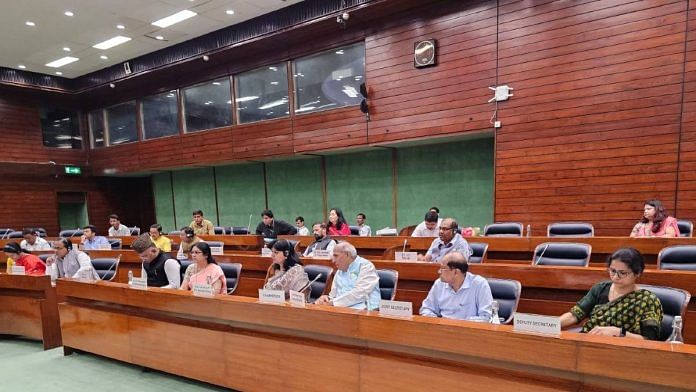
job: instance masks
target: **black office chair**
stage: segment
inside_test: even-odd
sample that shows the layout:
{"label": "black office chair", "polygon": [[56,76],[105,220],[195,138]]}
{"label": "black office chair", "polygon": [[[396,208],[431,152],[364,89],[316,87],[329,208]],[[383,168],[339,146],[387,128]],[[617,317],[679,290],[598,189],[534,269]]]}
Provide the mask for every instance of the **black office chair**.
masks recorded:
{"label": "black office chair", "polygon": [[309,302],[311,303],[325,293],[334,271],[332,267],[321,265],[312,264],[304,267],[304,270],[307,274],[310,282],[317,277],[321,273],[321,277],[311,285],[309,297]]}
{"label": "black office chair", "polygon": [[192,263],[193,265],[193,261],[188,259],[183,259],[185,260],[179,260],[181,266],[180,269],[181,276],[180,281],[183,283],[186,270]]}
{"label": "black office chair", "polygon": [[696,271],[696,245],[677,245],[664,248],[659,252],[657,260],[657,268],[663,270],[673,270]]}
{"label": "black office chair", "polygon": [[584,222],[557,222],[547,225],[547,237],[594,237],[594,228],[592,224]]}
{"label": "black office chair", "polygon": [[132,227],[128,227],[131,233],[131,236],[139,236],[140,234],[140,228],[136,226]]}
{"label": "black office chair", "polygon": [[214,234],[217,235],[224,235],[226,234],[226,230],[225,227],[219,226],[214,226]]}
{"label": "black office chair", "polygon": [[43,253],[38,255],[38,257],[45,263],[46,263],[48,258],[54,255],[54,253]]}
{"label": "black office chair", "polygon": [[498,314],[501,319],[501,324],[506,324],[511,321],[518,306],[522,287],[520,282],[516,280],[501,279],[493,278],[487,278],[491,291],[494,300],[498,302],[499,306]]}
{"label": "black office chair", "polygon": [[379,283],[380,295],[382,300],[394,300],[397,291],[398,279],[398,271],[391,269],[378,269],[376,271],[379,277]]}
{"label": "black office chair", "polygon": [[588,267],[592,249],[589,244],[579,243],[550,242],[548,243],[543,243],[537,246],[534,252],[532,263],[534,265],[569,266]]}
{"label": "black office chair", "polygon": [[484,236],[499,237],[521,237],[523,234],[523,227],[522,223],[516,222],[499,222],[484,226]]}
{"label": "black office chair", "polygon": [[486,243],[472,242],[468,243],[471,248],[473,252],[469,259],[468,263],[475,263],[479,264],[485,262],[487,254],[488,246],[490,246]]}
{"label": "black office chair", "polygon": [[677,220],[677,225],[679,229],[680,235],[678,236],[683,237],[692,237],[693,231],[693,224],[691,221],[687,220]]}
{"label": "black office chair", "polygon": [[121,254],[116,258],[96,258],[91,260],[93,267],[97,273],[100,278],[105,281],[113,281],[116,276],[118,268],[120,262]]}
{"label": "black office chair", "polygon": [[5,238],[14,239],[24,238],[23,237],[23,232],[21,231],[13,231],[8,233]]}
{"label": "black office chair", "polygon": [[248,235],[249,233],[249,231],[247,227],[230,227],[231,233],[235,235]]}
{"label": "black office chair", "polygon": [[685,312],[691,297],[690,292],[680,289],[663,286],[644,285],[640,284],[638,288],[646,289],[655,294],[661,302],[663,310],[663,318],[660,330],[660,335],[659,340],[664,341],[669,337],[672,331],[672,323],[675,316],[680,315],[684,321]]}
{"label": "black office chair", "polygon": [[39,233],[39,237],[43,238],[47,237],[47,233],[46,229],[42,228],[35,228],[35,231]]}
{"label": "black office chair", "polygon": [[59,232],[59,237],[64,238],[75,237],[79,237],[83,235],[83,230],[81,229],[70,229],[66,230],[63,230]]}
{"label": "black office chair", "polygon": [[227,294],[229,295],[233,294],[237,287],[239,282],[242,268],[242,264],[238,263],[221,263],[219,264],[223,271],[226,279],[227,290]]}
{"label": "black office chair", "polygon": [[112,250],[118,250],[122,249],[122,241],[120,238],[117,238],[113,239],[108,239],[109,242]]}
{"label": "black office chair", "polygon": [[10,228],[0,228],[0,238],[5,237],[3,238],[7,238],[7,235],[10,233],[15,231],[14,229]]}
{"label": "black office chair", "polygon": [[208,244],[210,247],[212,252],[212,248],[218,248],[223,250],[224,253],[224,242],[222,241],[202,241]]}
{"label": "black office chair", "polygon": [[348,226],[350,227],[351,235],[355,236],[359,236],[360,232],[360,228],[357,226]]}

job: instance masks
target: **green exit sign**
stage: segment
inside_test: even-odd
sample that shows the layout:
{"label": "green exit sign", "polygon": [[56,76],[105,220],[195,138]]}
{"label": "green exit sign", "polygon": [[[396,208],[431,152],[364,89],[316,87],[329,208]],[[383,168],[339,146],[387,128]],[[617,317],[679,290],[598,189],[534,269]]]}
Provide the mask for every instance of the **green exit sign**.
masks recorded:
{"label": "green exit sign", "polygon": [[65,166],[64,169],[65,174],[70,175],[81,175],[82,173],[82,171],[80,167],[72,166]]}

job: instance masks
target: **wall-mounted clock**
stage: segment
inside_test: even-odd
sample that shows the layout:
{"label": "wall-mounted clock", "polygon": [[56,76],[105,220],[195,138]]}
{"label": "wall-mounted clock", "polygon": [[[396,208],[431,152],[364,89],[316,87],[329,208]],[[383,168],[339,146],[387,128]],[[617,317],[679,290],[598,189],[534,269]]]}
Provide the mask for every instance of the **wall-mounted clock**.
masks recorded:
{"label": "wall-mounted clock", "polygon": [[419,68],[436,65],[436,39],[430,39],[415,42],[414,47],[414,67]]}

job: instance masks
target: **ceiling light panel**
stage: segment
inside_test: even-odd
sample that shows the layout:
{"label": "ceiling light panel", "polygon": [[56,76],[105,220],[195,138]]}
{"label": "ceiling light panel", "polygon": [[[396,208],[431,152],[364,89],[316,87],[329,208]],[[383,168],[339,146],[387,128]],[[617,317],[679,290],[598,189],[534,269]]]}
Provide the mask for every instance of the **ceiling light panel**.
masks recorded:
{"label": "ceiling light panel", "polygon": [[79,60],[79,58],[68,56],[56,60],[45,64],[46,66],[54,68],[58,68],[77,61]]}
{"label": "ceiling light panel", "polygon": [[198,14],[194,12],[189,10],[184,10],[164,18],[158,20],[152,23],[152,25],[162,28],[165,28],[195,16]]}
{"label": "ceiling light panel", "polygon": [[117,36],[92,46],[95,48],[105,50],[116,46],[122,44],[131,40],[131,38],[123,36]]}

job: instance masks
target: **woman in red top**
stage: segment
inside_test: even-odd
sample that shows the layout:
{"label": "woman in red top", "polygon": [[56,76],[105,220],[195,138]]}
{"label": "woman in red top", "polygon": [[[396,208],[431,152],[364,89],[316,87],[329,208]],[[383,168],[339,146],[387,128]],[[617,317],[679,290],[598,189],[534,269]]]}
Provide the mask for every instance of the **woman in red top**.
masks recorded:
{"label": "woman in red top", "polygon": [[337,208],[331,208],[329,215],[329,222],[327,226],[329,236],[350,236],[351,232],[350,227],[345,219],[341,209]]}
{"label": "woman in red top", "polygon": [[14,260],[16,266],[24,266],[26,275],[45,275],[46,267],[45,263],[38,257],[21,248],[19,244],[15,242],[10,242],[4,246],[3,250],[7,256]]}

